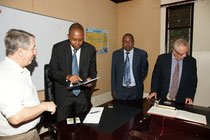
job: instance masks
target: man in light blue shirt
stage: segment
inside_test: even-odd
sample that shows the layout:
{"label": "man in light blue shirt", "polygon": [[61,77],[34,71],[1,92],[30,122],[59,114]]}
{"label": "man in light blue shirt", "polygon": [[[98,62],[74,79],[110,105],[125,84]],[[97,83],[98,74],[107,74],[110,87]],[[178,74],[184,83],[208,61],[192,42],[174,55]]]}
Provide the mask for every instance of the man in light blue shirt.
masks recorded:
{"label": "man in light blue shirt", "polygon": [[113,95],[115,99],[124,100],[138,100],[142,99],[143,95],[144,85],[143,86],[143,81],[148,70],[148,64],[147,57],[148,57],[147,53],[143,50],[134,47],[134,38],[132,34],[128,33],[123,36],[122,43],[122,48],[114,52],[113,51],[112,61],[111,82],[112,89]]}

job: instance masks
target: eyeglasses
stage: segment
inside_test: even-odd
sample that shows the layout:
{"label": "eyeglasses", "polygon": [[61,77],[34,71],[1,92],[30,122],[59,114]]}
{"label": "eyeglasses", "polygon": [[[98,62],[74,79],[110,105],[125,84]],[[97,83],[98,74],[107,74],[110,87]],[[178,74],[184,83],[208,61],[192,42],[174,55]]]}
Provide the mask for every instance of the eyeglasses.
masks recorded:
{"label": "eyeglasses", "polygon": [[183,56],[188,52],[183,53],[179,53],[178,51],[174,49],[174,50],[178,55]]}
{"label": "eyeglasses", "polygon": [[122,43],[124,44],[129,43],[127,44],[132,44],[134,42],[130,40],[130,41],[123,40]]}

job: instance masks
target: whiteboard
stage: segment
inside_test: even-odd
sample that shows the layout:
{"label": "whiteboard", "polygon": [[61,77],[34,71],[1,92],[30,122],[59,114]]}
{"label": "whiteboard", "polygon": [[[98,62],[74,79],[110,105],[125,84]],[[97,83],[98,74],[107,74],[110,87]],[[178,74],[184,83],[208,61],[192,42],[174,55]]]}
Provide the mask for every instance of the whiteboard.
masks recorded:
{"label": "whiteboard", "polygon": [[67,36],[70,25],[74,23],[73,22],[56,18],[51,17],[37,14],[24,11],[11,8],[3,6],[0,6],[0,61],[2,61],[5,57],[5,51],[4,38],[6,33],[9,29],[14,28],[24,30],[35,35],[36,48],[38,52],[36,58],[28,68],[31,71],[32,75],[32,80],[38,91],[44,89],[44,65],[48,63],[49,63],[51,57],[51,53],[53,45],[56,43],[67,39]]}

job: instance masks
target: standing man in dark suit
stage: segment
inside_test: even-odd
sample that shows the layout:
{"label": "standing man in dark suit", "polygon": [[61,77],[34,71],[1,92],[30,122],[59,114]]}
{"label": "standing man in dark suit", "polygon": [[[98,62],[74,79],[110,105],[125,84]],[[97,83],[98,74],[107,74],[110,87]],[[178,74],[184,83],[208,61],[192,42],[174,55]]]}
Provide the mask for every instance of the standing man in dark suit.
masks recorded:
{"label": "standing man in dark suit", "polygon": [[[96,52],[95,47],[89,44],[84,41],[84,30],[82,26],[78,23],[73,23],[69,29],[68,40],[63,41],[58,43],[53,46],[52,54],[50,62],[50,67],[49,74],[51,78],[55,81],[55,96],[57,107],[57,122],[66,119],[70,115],[75,115],[85,111],[90,108],[91,88],[94,83],[90,83],[84,86],[80,86],[79,88],[72,88],[72,90],[67,90],[67,88],[70,84],[74,84],[83,81],[88,81],[96,77],[97,73],[96,68]],[[77,68],[77,73],[75,73],[75,68]]]}
{"label": "standing man in dark suit", "polygon": [[[192,57],[187,55],[188,49],[188,45],[186,40],[182,39],[179,39],[174,42],[173,49],[172,53],[163,54],[159,56],[156,62],[153,72],[151,86],[151,92],[147,99],[151,99],[154,95],[155,98],[166,100],[166,99],[171,100],[175,100],[179,103],[192,104],[195,95],[197,84],[197,72],[196,59]],[[179,68],[177,84],[174,95],[172,94],[174,91],[173,81],[175,73],[176,65],[179,64]]]}
{"label": "standing man in dark suit", "polygon": [[122,41],[122,46],[123,48],[113,52],[112,61],[111,81],[112,91],[113,95],[115,99],[124,100],[138,100],[142,99],[143,93],[144,88],[143,81],[148,70],[148,63],[147,59],[148,55],[147,54],[144,50],[138,49],[134,47],[134,38],[132,34],[128,33],[123,36]]}

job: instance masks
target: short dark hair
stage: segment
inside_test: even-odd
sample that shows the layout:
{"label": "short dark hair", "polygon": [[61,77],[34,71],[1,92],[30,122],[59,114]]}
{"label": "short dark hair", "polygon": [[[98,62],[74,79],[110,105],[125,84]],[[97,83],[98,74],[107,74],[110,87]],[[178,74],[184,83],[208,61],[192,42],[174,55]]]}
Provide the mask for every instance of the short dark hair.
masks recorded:
{"label": "short dark hair", "polygon": [[126,36],[130,36],[134,42],[134,36],[132,34],[128,33],[126,33],[125,35],[124,33],[123,39],[122,37],[123,41]]}
{"label": "short dark hair", "polygon": [[36,37],[32,34],[22,30],[16,29],[10,29],[6,34],[6,35],[4,39],[6,50],[6,56],[10,55],[8,54],[13,55],[18,49],[19,48],[28,49],[28,48],[30,45],[30,37],[34,38]]}
{"label": "short dark hair", "polygon": [[77,29],[83,31],[84,31],[84,30],[83,26],[79,23],[75,23],[71,25],[69,29],[69,35],[70,33],[73,29]]}

